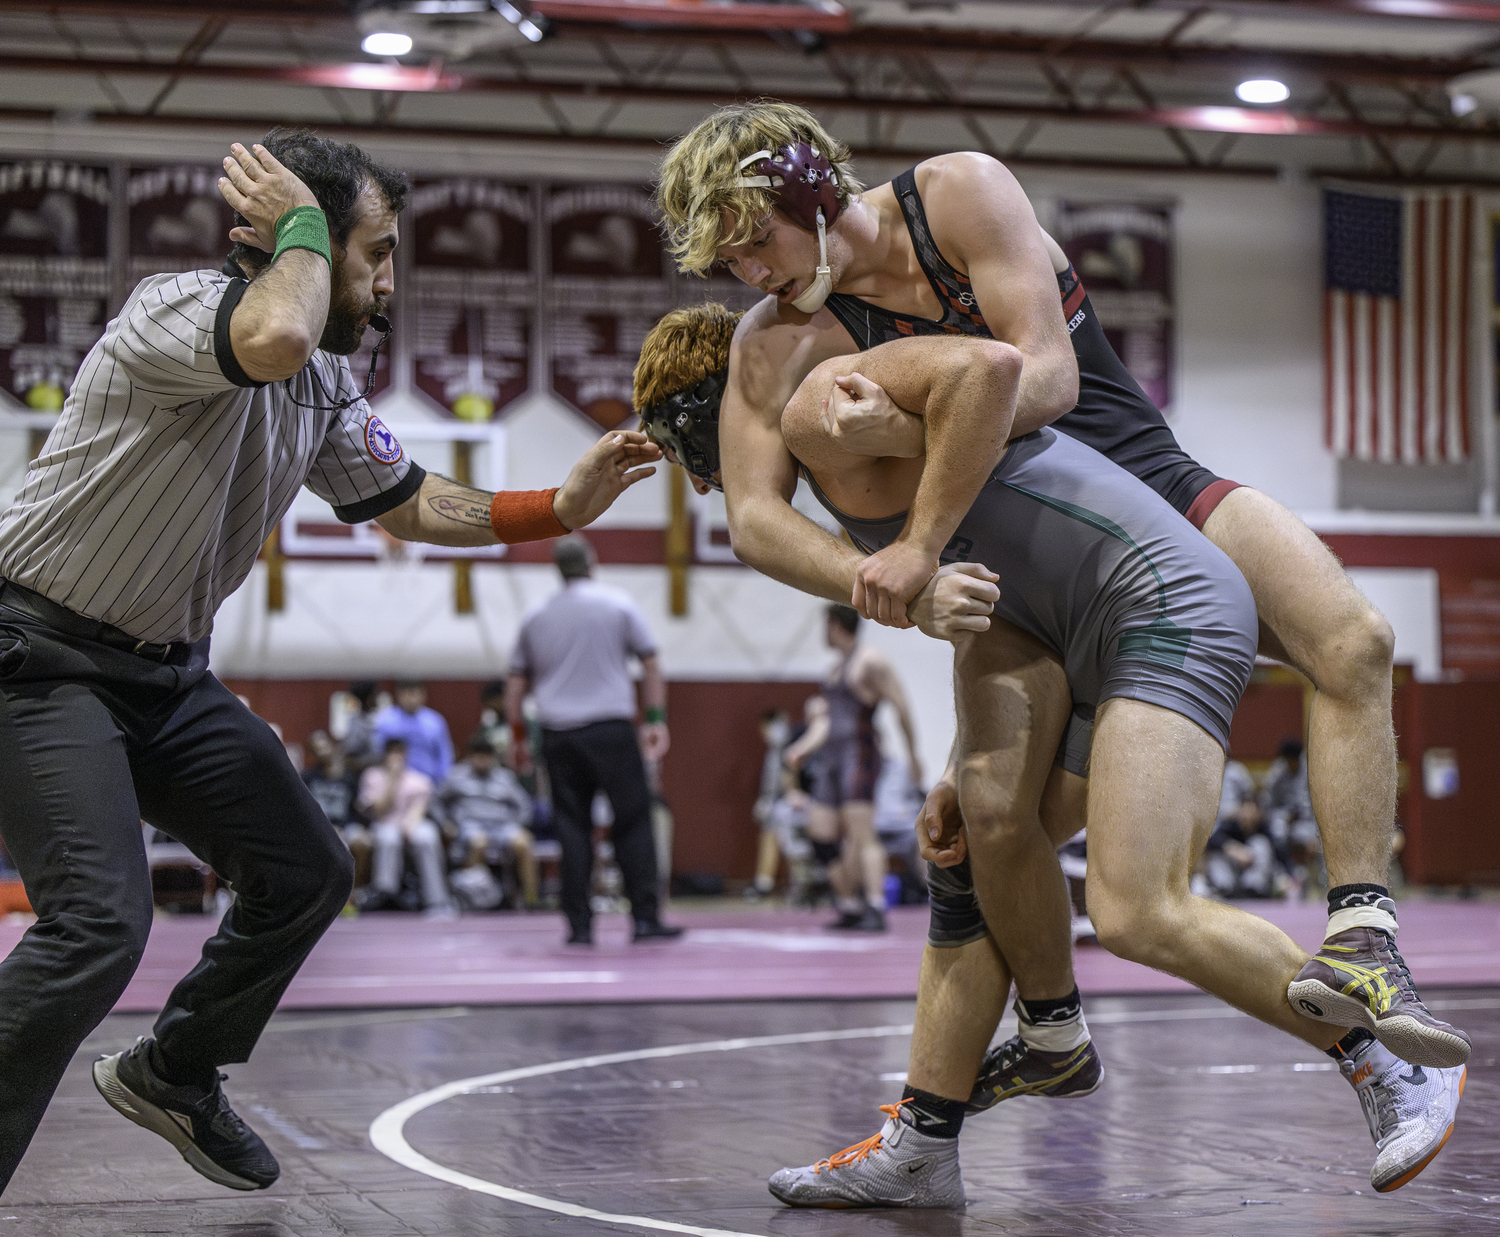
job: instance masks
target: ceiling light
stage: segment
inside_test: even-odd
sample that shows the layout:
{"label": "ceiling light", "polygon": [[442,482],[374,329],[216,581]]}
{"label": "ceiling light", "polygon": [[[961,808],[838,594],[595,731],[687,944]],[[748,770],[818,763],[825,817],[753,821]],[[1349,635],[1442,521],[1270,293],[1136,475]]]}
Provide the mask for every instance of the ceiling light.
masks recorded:
{"label": "ceiling light", "polygon": [[1459,75],[1445,83],[1444,88],[1449,97],[1452,114],[1457,117],[1464,117],[1479,112],[1493,116],[1500,113],[1500,67],[1492,67]]}
{"label": "ceiling light", "polygon": [[540,23],[546,19],[534,19],[529,17],[507,0],[491,0],[492,7],[517,29],[527,40],[534,43],[539,42],[545,37],[546,31]]}
{"label": "ceiling light", "polygon": [[375,32],[366,36],[362,42],[362,50],[368,54],[378,56],[401,56],[411,51],[413,44],[412,38],[405,34],[390,32]]}
{"label": "ceiling light", "polygon": [[1283,102],[1289,97],[1290,91],[1284,83],[1273,79],[1252,79],[1240,83],[1235,90],[1236,96],[1245,103],[1258,104],[1271,104]]}

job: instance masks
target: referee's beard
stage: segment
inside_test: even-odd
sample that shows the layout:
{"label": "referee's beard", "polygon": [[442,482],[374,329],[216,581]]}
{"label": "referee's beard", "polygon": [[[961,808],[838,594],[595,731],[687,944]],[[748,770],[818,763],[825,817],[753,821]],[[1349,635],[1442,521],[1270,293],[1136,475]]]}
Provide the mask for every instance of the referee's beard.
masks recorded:
{"label": "referee's beard", "polygon": [[367,301],[349,285],[340,264],[335,266],[333,285],[330,290],[329,307],[324,329],[318,345],[319,349],[335,355],[351,356],[359,350],[365,328],[371,315],[384,313],[386,306],[384,297]]}

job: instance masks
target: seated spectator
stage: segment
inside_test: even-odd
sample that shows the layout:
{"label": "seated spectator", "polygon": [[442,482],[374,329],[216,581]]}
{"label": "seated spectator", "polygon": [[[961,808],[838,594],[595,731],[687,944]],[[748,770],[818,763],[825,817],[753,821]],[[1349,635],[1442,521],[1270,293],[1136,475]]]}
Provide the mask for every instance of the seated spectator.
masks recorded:
{"label": "seated spectator", "polygon": [[311,759],[310,765],[302,774],[303,780],[331,823],[344,839],[355,860],[355,889],[361,888],[369,882],[370,846],[368,832],[358,817],[355,806],[359,785],[358,775],[348,766],[344,752],[324,730],[315,730],[308,737],[307,750]]}
{"label": "seated spectator", "polygon": [[773,891],[782,855],[771,819],[772,809],[782,793],[783,753],[790,738],[790,721],[786,711],[779,709],[767,709],[760,716],[760,733],[765,749],[758,796],[753,808],[753,816],[760,828],[756,875],[753,884],[745,889],[746,898],[764,897]]}
{"label": "seated spectator", "polygon": [[375,719],[376,741],[382,753],[388,740],[399,739],[405,746],[409,767],[430,779],[434,786],[440,785],[452,767],[454,754],[448,724],[442,715],[426,705],[426,686],[416,679],[396,682],[394,689],[394,703],[380,712]]}
{"label": "seated spectator", "polygon": [[1267,821],[1267,830],[1279,847],[1286,851],[1292,864],[1307,877],[1321,884],[1326,882],[1322,867],[1321,838],[1312,807],[1304,747],[1299,739],[1290,736],[1280,744],[1278,756],[1266,773],[1260,802]]}
{"label": "seated spectator", "polygon": [[512,863],[521,886],[523,903],[533,909],[538,901],[537,870],[532,833],[528,830],[533,816],[533,803],[513,772],[502,764],[483,729],[470,737],[466,759],[455,764],[437,793],[437,813],[454,831],[458,862],[468,869]]}
{"label": "seated spectator", "polygon": [[491,680],[483,684],[480,689],[481,710],[479,728],[488,740],[490,746],[503,763],[511,763],[507,758],[511,745],[512,737],[505,719],[504,704],[505,684],[503,680]]}
{"label": "seated spectator", "polygon": [[778,796],[770,804],[765,827],[774,835],[779,852],[787,861],[789,871],[786,898],[788,905],[813,905],[817,885],[827,889],[826,874],[814,861],[813,846],[807,834],[812,798],[801,774],[785,766],[779,771],[780,784]]}
{"label": "seated spectator", "polygon": [[1212,889],[1224,898],[1267,898],[1283,896],[1290,883],[1284,856],[1264,828],[1265,822],[1252,776],[1242,763],[1230,759],[1226,763],[1218,822],[1205,851],[1203,871]]}
{"label": "seated spectator", "polygon": [[876,782],[874,804],[874,827],[877,838],[888,856],[890,871],[886,878],[888,906],[921,903],[927,901],[926,864],[920,858],[915,825],[925,800],[925,790],[912,780],[905,762],[898,755],[883,759],[880,774]]}
{"label": "seated spectator", "polygon": [[406,744],[397,738],[386,741],[381,762],[366,769],[361,776],[358,805],[372,821],[373,861],[371,886],[361,904],[361,910],[391,909],[398,905],[406,852],[410,848],[420,878],[422,907],[431,916],[446,916],[454,913],[448,894],[441,836],[437,827],[425,816],[434,789],[431,778],[408,766]]}
{"label": "seated spectator", "polygon": [[358,703],[359,712],[350,718],[342,744],[343,753],[348,766],[356,775],[380,759],[380,750],[376,734],[376,719],[380,711],[380,692],[375,681],[362,680],[350,683],[347,692]]}

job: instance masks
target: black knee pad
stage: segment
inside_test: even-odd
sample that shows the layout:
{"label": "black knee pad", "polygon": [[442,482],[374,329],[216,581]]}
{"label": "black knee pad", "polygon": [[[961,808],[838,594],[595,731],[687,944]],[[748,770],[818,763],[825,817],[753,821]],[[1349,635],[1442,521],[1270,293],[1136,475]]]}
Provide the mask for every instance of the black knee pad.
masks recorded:
{"label": "black knee pad", "polygon": [[812,852],[816,860],[825,866],[834,862],[838,859],[841,853],[842,845],[839,841],[826,842],[818,841],[811,841]]}
{"label": "black knee pad", "polygon": [[929,944],[937,948],[955,948],[982,939],[988,930],[975,893],[969,860],[947,869],[928,863],[930,909]]}

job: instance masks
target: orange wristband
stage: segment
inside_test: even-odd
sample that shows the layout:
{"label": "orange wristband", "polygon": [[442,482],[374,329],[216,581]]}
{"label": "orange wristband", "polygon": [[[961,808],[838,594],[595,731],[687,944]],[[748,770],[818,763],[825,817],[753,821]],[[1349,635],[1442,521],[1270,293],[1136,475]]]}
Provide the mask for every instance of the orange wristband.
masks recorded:
{"label": "orange wristband", "polygon": [[559,537],[570,531],[556,518],[553,508],[553,500],[557,491],[556,487],[546,490],[532,491],[499,492],[494,495],[490,509],[491,526],[499,542],[510,544]]}

